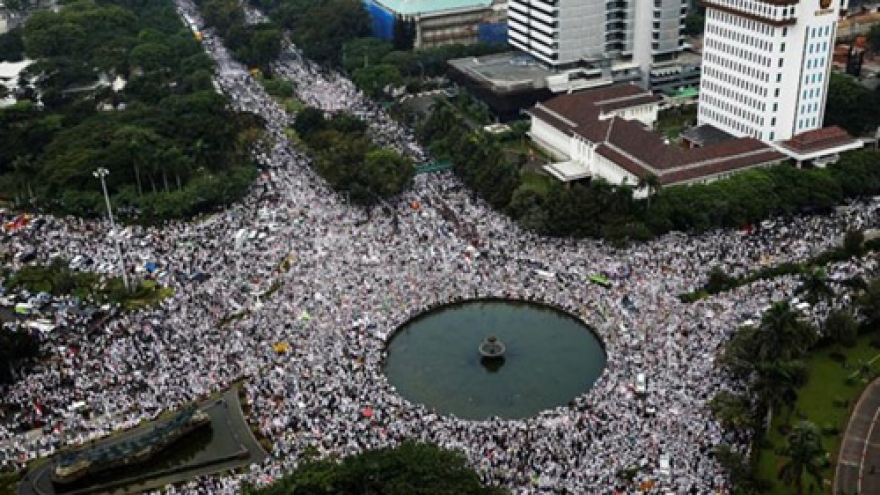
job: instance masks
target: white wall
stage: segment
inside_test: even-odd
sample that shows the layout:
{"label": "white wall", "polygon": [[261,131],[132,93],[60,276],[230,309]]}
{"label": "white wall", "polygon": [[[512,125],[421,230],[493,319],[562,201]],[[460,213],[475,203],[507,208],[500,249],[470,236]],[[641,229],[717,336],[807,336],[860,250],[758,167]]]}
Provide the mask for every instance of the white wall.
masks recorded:
{"label": "white wall", "polygon": [[547,151],[559,157],[563,157],[569,160],[571,156],[570,143],[570,138],[566,135],[542,120],[533,116],[531,119],[531,124],[530,135],[541,147],[548,148]]}
{"label": "white wall", "polygon": [[724,12],[710,7],[707,11],[700,98],[699,124],[711,124],[736,136],[751,136],[767,141],[785,140],[796,134],[821,127],[833,50],[833,44],[841,0],[832,0],[828,9],[820,10],[818,0],[791,5],[773,5],[753,0],[713,0],[713,2],[766,18],[783,21],[794,19],[794,24],[777,26]]}

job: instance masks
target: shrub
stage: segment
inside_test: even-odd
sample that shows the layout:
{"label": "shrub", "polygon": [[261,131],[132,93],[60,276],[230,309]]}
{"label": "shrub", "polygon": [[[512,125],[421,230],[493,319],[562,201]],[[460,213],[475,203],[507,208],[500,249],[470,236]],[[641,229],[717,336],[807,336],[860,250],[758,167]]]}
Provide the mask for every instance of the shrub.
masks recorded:
{"label": "shrub", "polygon": [[844,364],[846,363],[847,359],[846,355],[840,352],[832,352],[829,354],[829,358],[834,361],[839,363]]}
{"label": "shrub", "polygon": [[821,434],[828,436],[835,436],[839,434],[839,428],[835,425],[831,423],[824,423],[821,428]]}

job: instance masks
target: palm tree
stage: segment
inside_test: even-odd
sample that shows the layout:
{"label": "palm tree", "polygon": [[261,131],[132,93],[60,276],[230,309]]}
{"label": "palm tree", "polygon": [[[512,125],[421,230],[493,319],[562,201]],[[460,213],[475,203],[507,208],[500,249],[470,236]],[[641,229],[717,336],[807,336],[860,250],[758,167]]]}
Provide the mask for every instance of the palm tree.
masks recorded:
{"label": "palm tree", "polygon": [[34,198],[34,194],[32,184],[36,177],[37,170],[36,163],[32,155],[27,154],[17,156],[12,163],[12,167],[16,176],[21,180],[27,193],[28,199],[31,200]]}
{"label": "palm tree", "polygon": [[804,276],[802,283],[796,292],[805,294],[804,298],[811,304],[815,304],[821,299],[826,299],[831,297],[835,294],[828,283],[828,279],[825,270],[821,268],[816,268]]}
{"label": "palm tree", "polygon": [[647,189],[646,205],[646,210],[650,210],[652,197],[660,193],[661,185],[659,179],[654,173],[648,173],[640,177],[636,187],[637,190],[645,188]]}
{"label": "palm tree", "polygon": [[818,338],[816,330],[795,311],[791,307],[788,302],[775,302],[765,313],[755,335],[754,350],[754,359],[760,363],[771,363],[777,361],[787,361],[800,358],[809,350]]}
{"label": "palm tree", "polygon": [[775,361],[777,362],[759,364],[754,370],[757,378],[751,389],[757,397],[759,405],[767,415],[771,416],[775,410],[785,408],[790,415],[793,411],[793,406],[797,400],[799,389],[805,385],[809,375],[806,365],[800,361]]}
{"label": "palm tree", "polygon": [[880,320],[880,279],[875,279],[868,283],[865,287],[857,300],[860,313],[865,316],[870,324],[877,324]]}
{"label": "palm tree", "polygon": [[840,344],[847,346],[851,346],[855,344],[858,332],[859,323],[850,311],[841,310],[831,311],[824,321],[823,328],[825,337],[831,340],[835,345]]}
{"label": "palm tree", "polygon": [[751,402],[747,396],[742,394],[737,394],[726,390],[718,393],[710,400],[708,404],[714,416],[722,425],[726,429],[737,431],[744,431],[752,428],[755,423],[755,417]]}
{"label": "palm tree", "polygon": [[779,469],[778,477],[787,484],[794,487],[798,495],[803,494],[804,485],[803,478],[805,474],[812,478],[820,487],[822,482],[822,475],[821,471],[827,461],[827,454],[821,442],[821,437],[818,427],[810,422],[804,421],[796,424],[787,439],[787,445],[783,453],[787,460]]}

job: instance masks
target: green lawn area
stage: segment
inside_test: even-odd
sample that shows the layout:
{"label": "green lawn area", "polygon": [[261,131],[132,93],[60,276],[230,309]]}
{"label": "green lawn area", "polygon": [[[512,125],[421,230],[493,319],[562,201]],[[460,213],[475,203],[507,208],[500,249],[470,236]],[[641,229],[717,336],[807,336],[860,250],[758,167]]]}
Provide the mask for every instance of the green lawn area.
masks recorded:
{"label": "green lawn area", "polygon": [[16,489],[19,478],[18,474],[12,473],[7,473],[3,472],[5,473],[0,473],[0,495],[12,495],[16,493]]}
{"label": "green lawn area", "polygon": [[[791,424],[803,419],[813,422],[821,429],[831,426],[838,428],[838,434],[826,434],[823,430],[823,444],[830,455],[830,464],[825,470],[823,476],[830,483],[833,479],[837,456],[842,436],[845,431],[851,408],[856,402],[870,379],[858,379],[854,384],[847,384],[847,378],[859,370],[861,363],[866,363],[879,354],[880,350],[871,347],[869,343],[877,337],[875,332],[860,335],[854,348],[841,348],[840,352],[847,356],[848,367],[831,359],[830,355],[835,351],[834,347],[825,347],[815,350],[806,361],[810,370],[810,377],[806,385],[799,391],[795,411],[790,414]],[[788,423],[789,415],[787,410],[774,417],[768,439],[773,445],[769,448],[763,448],[759,451],[756,463],[757,477],[772,482],[772,488],[766,492],[776,495],[794,495],[794,490],[778,481],[776,476],[778,467],[782,460],[774,454],[775,449],[785,447],[786,437],[779,432],[779,427]],[[849,407],[835,406],[834,401],[848,401]],[[880,358],[871,367],[872,371],[880,370]],[[807,482],[805,477],[805,492],[810,493]],[[829,488],[821,493],[831,493]]]}
{"label": "green lawn area", "polygon": [[655,130],[672,140],[677,139],[682,130],[687,126],[695,124],[697,117],[697,105],[688,106],[670,109],[659,112]]}
{"label": "green lawn area", "polygon": [[295,97],[289,98],[282,98],[279,102],[286,112],[293,114],[295,114],[299,112],[307,106],[304,103]]}
{"label": "green lawn area", "polygon": [[548,175],[528,170],[524,170],[521,174],[521,180],[523,184],[526,184],[541,194],[547,194],[551,186],[551,182],[552,178]]}

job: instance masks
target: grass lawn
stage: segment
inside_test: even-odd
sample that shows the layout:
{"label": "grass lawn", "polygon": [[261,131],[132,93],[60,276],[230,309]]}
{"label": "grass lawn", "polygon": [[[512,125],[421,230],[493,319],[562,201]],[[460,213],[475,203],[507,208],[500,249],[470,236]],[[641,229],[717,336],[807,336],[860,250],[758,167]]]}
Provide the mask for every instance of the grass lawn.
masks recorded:
{"label": "grass lawn", "polygon": [[[839,433],[831,435],[823,433],[823,444],[830,455],[830,464],[822,474],[829,484],[833,479],[837,455],[842,437],[845,431],[851,409],[870,380],[858,380],[853,384],[847,384],[845,380],[860,368],[860,363],[867,362],[879,354],[880,350],[870,347],[869,343],[877,337],[874,332],[859,336],[856,347],[850,348],[841,348],[840,352],[847,356],[848,368],[828,357],[836,350],[832,347],[825,347],[815,350],[807,360],[810,371],[810,378],[806,385],[799,391],[795,411],[790,414],[792,424],[803,419],[813,422],[820,428],[831,426],[836,427]],[[773,486],[767,493],[778,495],[794,495],[794,490],[778,481],[776,476],[778,467],[783,460],[775,455],[775,449],[785,447],[786,437],[779,432],[779,426],[785,425],[789,416],[788,410],[774,417],[768,438],[773,447],[760,449],[756,465],[758,477],[771,482]],[[835,399],[848,401],[849,407],[834,406]],[[880,370],[880,360],[873,363],[872,371]],[[809,493],[807,478],[805,478],[805,490]],[[830,486],[823,493],[830,493]]]}
{"label": "grass lawn", "polygon": [[541,174],[537,172],[528,170],[524,170],[521,174],[521,180],[522,184],[526,184],[543,195],[546,195],[549,191],[552,179],[549,175]]}
{"label": "grass lawn", "polygon": [[697,117],[697,105],[688,106],[670,109],[659,112],[656,126],[656,130],[671,140],[677,139],[682,130],[687,126],[695,124]]}
{"label": "grass lawn", "polygon": [[19,478],[18,474],[12,473],[7,473],[3,472],[5,473],[0,473],[0,495],[12,495],[16,493],[16,489]]}

